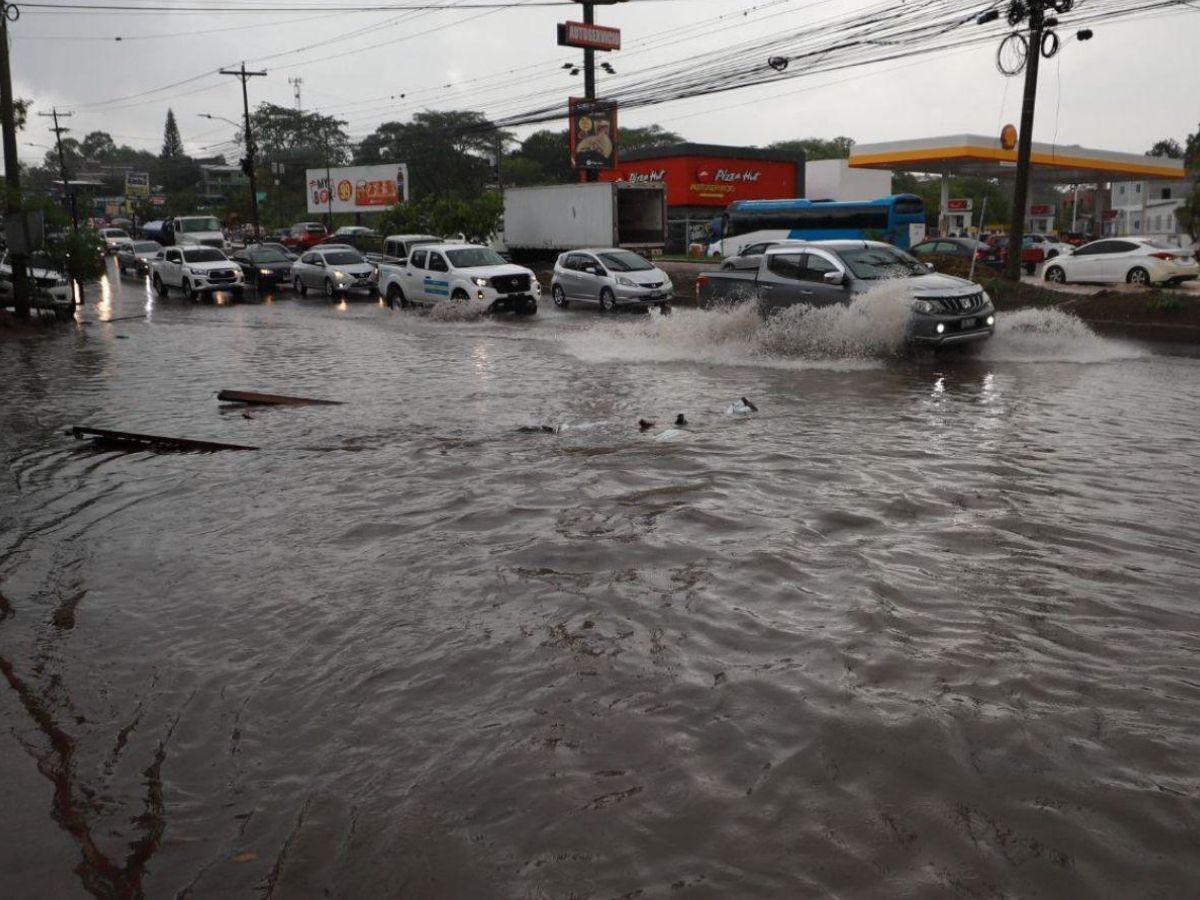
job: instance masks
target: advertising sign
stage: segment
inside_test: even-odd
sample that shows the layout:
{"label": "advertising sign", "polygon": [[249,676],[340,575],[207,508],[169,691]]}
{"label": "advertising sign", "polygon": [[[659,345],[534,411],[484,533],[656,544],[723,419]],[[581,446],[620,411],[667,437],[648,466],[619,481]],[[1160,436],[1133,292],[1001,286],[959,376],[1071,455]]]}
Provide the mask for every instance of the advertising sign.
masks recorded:
{"label": "advertising sign", "polygon": [[599,99],[590,101],[580,98],[569,98],[569,122],[570,155],[573,168],[585,170],[613,169],[617,164],[617,107],[615,102]]}
{"label": "advertising sign", "polygon": [[1049,204],[1034,204],[1029,207],[1029,214],[1032,216],[1043,217],[1052,215],[1054,211],[1054,207]]}
{"label": "advertising sign", "polygon": [[307,212],[312,213],[380,212],[409,199],[408,172],[406,163],[379,164],[381,165],[311,169],[306,170]]}
{"label": "advertising sign", "polygon": [[973,199],[968,198],[964,199],[958,199],[952,198],[947,201],[946,212],[969,212],[973,210]]}
{"label": "advertising sign", "polygon": [[125,187],[124,192],[126,197],[148,197],[150,193],[150,178],[149,173],[143,172],[127,172],[125,176]]}
{"label": "advertising sign", "polygon": [[619,50],[621,45],[621,31],[616,28],[569,21],[558,25],[558,45],[605,51]]}
{"label": "advertising sign", "polygon": [[799,186],[796,162],[780,160],[743,159],[709,156],[673,156],[620,163],[616,171],[601,173],[602,181],[625,181],[636,184],[665,184],[667,188],[667,204],[672,207],[695,206],[723,207],[736,200],[778,199],[797,196]]}

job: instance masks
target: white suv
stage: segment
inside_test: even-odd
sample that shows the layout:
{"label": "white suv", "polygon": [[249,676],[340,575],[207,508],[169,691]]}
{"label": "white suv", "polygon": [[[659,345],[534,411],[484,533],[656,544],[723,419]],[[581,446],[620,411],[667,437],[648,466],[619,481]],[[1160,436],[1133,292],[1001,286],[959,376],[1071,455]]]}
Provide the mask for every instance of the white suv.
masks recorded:
{"label": "white suv", "polygon": [[178,288],[191,300],[197,300],[203,295],[225,290],[240,298],[244,289],[244,277],[239,265],[230,260],[223,251],[214,247],[184,246],[164,248],[151,263],[153,285],[159,296],[166,297],[171,287]]}
{"label": "white suv", "polygon": [[428,306],[447,300],[480,307],[486,312],[510,312],[526,315],[536,314],[541,288],[532,270],[506,262],[494,249],[476,245],[440,243],[414,246],[404,264],[384,262],[380,264],[380,288],[391,307]]}

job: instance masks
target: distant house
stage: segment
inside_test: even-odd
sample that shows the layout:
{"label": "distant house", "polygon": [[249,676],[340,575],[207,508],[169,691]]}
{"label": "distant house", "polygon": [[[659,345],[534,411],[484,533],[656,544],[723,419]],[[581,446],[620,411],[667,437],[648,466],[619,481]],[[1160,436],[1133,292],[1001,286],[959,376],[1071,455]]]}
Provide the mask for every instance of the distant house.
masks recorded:
{"label": "distant house", "polygon": [[1182,181],[1157,180],[1113,183],[1111,193],[1111,216],[1106,226],[1106,233],[1115,236],[1140,236],[1161,238],[1173,243],[1190,244],[1191,239],[1182,233],[1177,217],[1177,210],[1195,189],[1197,181],[1193,178]]}
{"label": "distant house", "polygon": [[239,166],[219,164],[202,164],[200,168],[201,176],[197,192],[207,205],[224,203],[232,192],[240,188],[248,188],[249,180]]}

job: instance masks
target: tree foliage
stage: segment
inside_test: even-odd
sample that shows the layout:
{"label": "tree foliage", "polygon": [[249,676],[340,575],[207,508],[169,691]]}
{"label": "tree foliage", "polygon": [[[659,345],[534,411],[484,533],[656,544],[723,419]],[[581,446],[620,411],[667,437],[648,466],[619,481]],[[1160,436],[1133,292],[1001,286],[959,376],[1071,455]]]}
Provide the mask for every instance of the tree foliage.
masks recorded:
{"label": "tree foliage", "polygon": [[831,139],[809,138],[780,141],[770,144],[768,149],[795,152],[804,152],[807,161],[848,158],[855,143],[854,139],[842,135]]}
{"label": "tree foliage", "polygon": [[1184,149],[1176,139],[1172,138],[1167,138],[1156,142],[1145,155],[1152,157],[1163,157],[1173,159],[1182,159],[1184,155]]}
{"label": "tree foliage", "polygon": [[176,120],[172,109],[168,108],[164,129],[163,143],[160,157],[164,160],[178,159],[186,155]]}
{"label": "tree foliage", "polygon": [[384,234],[419,233],[449,236],[461,233],[470,241],[485,242],[498,230],[503,213],[503,200],[499,192],[485,191],[475,196],[435,196],[427,194],[416,201],[395,206],[383,214],[377,227]]}
{"label": "tree foliage", "polygon": [[355,159],[356,164],[404,162],[408,164],[411,182],[410,190],[413,200],[427,196],[472,195],[480,193],[493,179],[493,160],[498,139],[502,148],[511,138],[507,133],[499,132],[483,114],[475,111],[424,111],[418,113],[407,123],[389,122],[382,124],[360,144]]}
{"label": "tree foliage", "polygon": [[[983,203],[986,198],[987,204],[985,225],[1009,220],[1012,208],[1011,193],[996,180],[976,177],[950,177],[950,195],[956,198],[971,198],[974,202],[975,224],[979,225],[978,217],[983,214]],[[915,194],[923,199],[928,227],[933,228],[937,225],[941,200],[941,179],[936,177],[923,179],[908,173],[897,173],[893,179],[893,192]]]}

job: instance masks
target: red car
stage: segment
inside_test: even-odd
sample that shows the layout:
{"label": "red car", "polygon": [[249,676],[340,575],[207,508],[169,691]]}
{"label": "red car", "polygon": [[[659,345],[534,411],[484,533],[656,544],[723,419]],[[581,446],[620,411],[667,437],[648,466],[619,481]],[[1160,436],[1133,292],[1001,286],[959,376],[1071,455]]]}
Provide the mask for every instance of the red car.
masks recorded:
{"label": "red car", "polygon": [[[1021,265],[1026,274],[1033,274],[1037,268],[1045,259],[1045,252],[1041,247],[1024,240],[1021,252]],[[993,251],[992,257],[1001,268],[1007,263],[1009,239],[1007,235],[991,235],[988,242]]]}
{"label": "red car", "polygon": [[293,224],[289,234],[281,239],[281,243],[297,252],[306,251],[327,237],[326,229],[321,223],[311,222]]}

